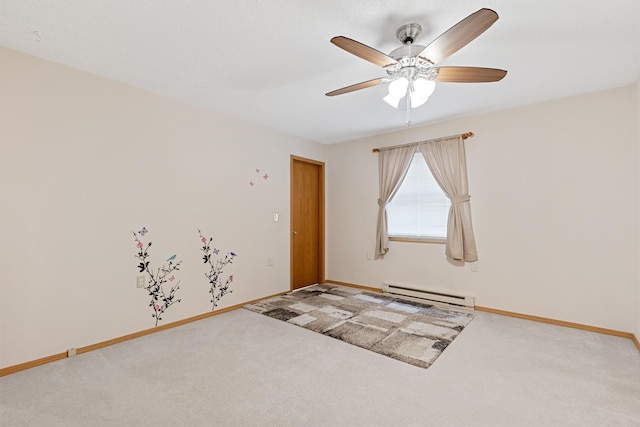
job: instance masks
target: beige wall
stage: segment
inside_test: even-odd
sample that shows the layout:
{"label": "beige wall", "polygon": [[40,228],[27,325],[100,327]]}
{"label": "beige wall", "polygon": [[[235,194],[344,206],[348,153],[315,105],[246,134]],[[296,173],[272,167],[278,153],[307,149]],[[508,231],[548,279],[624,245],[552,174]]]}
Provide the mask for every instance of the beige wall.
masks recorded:
{"label": "beige wall", "polygon": [[[477,305],[623,331],[633,331],[633,301],[635,249],[634,216],[634,87],[626,87],[608,91],[458,120],[329,146],[328,184],[331,189],[328,217],[328,279],[376,287],[387,281],[466,292],[475,295]],[[480,261],[477,272],[470,272],[470,266],[455,266],[445,260],[443,245],[392,242],[390,251],[383,261],[366,260],[366,254],[374,252],[378,189],[377,155],[370,152],[373,147],[387,146],[460,133],[472,131],[477,135],[466,142],[472,210]]]}
{"label": "beige wall", "polygon": [[[234,250],[239,256],[224,272],[235,276],[233,291],[219,302],[222,308],[289,289],[289,163],[291,154],[325,161],[327,147],[238,120],[200,110],[132,88],[5,49],[0,49],[0,133],[2,152],[0,159],[0,191],[2,211],[0,225],[0,368],[63,352],[68,348],[84,346],[154,327],[145,290],[135,288],[137,271],[132,232],[144,226],[150,230],[151,264],[156,267],[174,253],[183,261],[183,268],[176,275],[182,282],[178,296],[183,300],[165,312],[163,324],[210,311],[208,284],[201,259],[198,227],[214,239],[214,244],[223,251]],[[256,167],[270,176],[265,182],[255,171]],[[280,214],[280,222],[273,223],[273,212]],[[269,268],[267,258],[274,258],[274,266]]]}

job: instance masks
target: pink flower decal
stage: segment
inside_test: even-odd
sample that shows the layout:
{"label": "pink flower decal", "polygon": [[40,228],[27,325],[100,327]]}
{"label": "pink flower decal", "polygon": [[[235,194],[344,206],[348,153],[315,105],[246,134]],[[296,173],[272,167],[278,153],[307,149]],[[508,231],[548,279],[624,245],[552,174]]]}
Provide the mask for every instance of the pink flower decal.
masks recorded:
{"label": "pink flower decal", "polygon": [[169,277],[168,280],[171,282],[175,280],[175,275],[174,277],[173,275]]}
{"label": "pink flower decal", "polygon": [[233,275],[230,275],[229,277],[229,281],[233,281]]}
{"label": "pink flower decal", "polygon": [[154,310],[157,311],[161,308],[157,305],[154,305]]}
{"label": "pink flower decal", "polygon": [[249,184],[250,186],[254,186],[254,182],[252,181],[250,181]]}
{"label": "pink flower decal", "polygon": [[256,173],[260,173],[260,169],[256,169]]}
{"label": "pink flower decal", "polygon": [[143,248],[143,245],[140,241],[137,245],[137,247],[141,249]]}
{"label": "pink flower decal", "polygon": [[268,174],[266,174],[262,177],[266,180],[269,178]]}
{"label": "pink flower decal", "polygon": [[206,243],[206,238],[202,237],[201,239],[202,243]]}

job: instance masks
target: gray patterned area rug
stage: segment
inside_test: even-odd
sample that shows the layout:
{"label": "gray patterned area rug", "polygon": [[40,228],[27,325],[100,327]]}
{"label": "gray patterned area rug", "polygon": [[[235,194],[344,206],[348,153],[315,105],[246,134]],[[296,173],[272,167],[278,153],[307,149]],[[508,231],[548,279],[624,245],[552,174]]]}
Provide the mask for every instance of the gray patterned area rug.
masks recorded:
{"label": "gray patterned area rug", "polygon": [[473,318],[473,311],[465,308],[459,309],[427,304],[385,294],[379,294],[342,286],[326,285],[315,285],[280,296],[245,305],[246,309],[314,331],[389,357],[423,368],[428,368],[453,340]]}

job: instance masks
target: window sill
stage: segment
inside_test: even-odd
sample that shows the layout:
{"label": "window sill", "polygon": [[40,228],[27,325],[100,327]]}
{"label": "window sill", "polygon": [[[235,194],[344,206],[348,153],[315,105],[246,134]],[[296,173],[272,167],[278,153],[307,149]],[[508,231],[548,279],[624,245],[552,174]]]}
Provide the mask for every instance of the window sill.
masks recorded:
{"label": "window sill", "polygon": [[401,236],[403,237],[397,236],[390,236],[389,241],[403,242],[420,243],[444,244],[446,244],[446,239],[441,238],[427,237],[417,237]]}

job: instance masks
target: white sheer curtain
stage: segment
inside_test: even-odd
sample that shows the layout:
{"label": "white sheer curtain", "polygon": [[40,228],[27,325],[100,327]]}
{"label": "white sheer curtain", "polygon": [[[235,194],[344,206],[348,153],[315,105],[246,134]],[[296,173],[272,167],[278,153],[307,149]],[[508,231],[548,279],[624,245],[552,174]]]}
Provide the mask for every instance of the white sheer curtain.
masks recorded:
{"label": "white sheer curtain", "polygon": [[446,255],[451,259],[468,262],[474,262],[478,259],[471,218],[470,197],[468,193],[468,186],[466,160],[464,144],[461,136],[454,136],[419,143],[418,145],[435,179],[451,202],[447,226]]}
{"label": "white sheer curtain", "polygon": [[375,259],[382,259],[389,249],[388,229],[387,220],[386,206],[393,197],[404,179],[411,163],[413,156],[416,151],[416,145],[412,144],[408,146],[402,146],[390,149],[381,149],[379,153],[379,197],[378,201],[379,209],[377,225]]}

